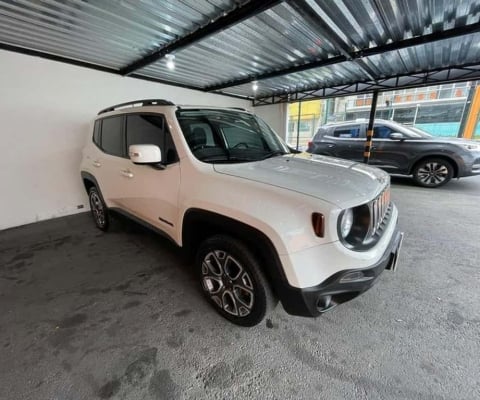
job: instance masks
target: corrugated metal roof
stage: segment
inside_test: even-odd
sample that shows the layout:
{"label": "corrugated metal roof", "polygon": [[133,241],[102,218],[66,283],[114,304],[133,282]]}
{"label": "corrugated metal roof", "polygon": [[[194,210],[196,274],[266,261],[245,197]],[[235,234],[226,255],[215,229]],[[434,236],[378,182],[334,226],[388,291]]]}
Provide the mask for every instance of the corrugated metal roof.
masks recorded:
{"label": "corrugated metal roof", "polygon": [[186,0],[138,1],[134,0],[110,1],[94,0],[90,1],[74,0],[41,0],[37,1],[25,0],[1,0],[0,5],[0,42],[16,45],[119,69],[123,66],[203,25],[234,8],[238,2],[231,0],[212,0],[206,1]]}
{"label": "corrugated metal roof", "polygon": [[[375,81],[394,76],[480,63],[480,0],[339,0],[335,1],[313,0],[280,1],[270,8],[173,52],[176,66],[174,70],[167,69],[165,57],[135,71],[136,76],[253,98],[259,98],[360,82]],[[262,3],[252,0],[119,0],[115,1],[89,0],[0,0],[0,43],[106,67],[117,71],[207,26],[212,22],[237,11],[243,6]],[[428,43],[415,42],[405,47],[406,40],[428,37]],[[254,92],[250,83],[258,79],[258,90]],[[373,50],[377,48],[389,50],[377,55]],[[455,37],[449,38],[449,32],[455,32]],[[397,42],[402,48],[395,49]]]}

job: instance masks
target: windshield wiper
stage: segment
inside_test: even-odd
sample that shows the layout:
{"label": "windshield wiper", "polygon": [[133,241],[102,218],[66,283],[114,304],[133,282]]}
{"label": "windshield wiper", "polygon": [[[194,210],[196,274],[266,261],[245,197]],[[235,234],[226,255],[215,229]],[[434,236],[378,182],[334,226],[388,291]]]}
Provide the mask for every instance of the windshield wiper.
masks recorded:
{"label": "windshield wiper", "polygon": [[224,162],[225,161],[229,161],[230,158],[228,156],[224,155],[211,155],[213,156],[199,157],[200,162],[201,161],[206,162],[212,162],[220,161]]}
{"label": "windshield wiper", "polygon": [[273,157],[280,156],[287,154],[289,154],[288,153],[282,150],[275,150],[266,154],[261,158],[262,160]]}
{"label": "windshield wiper", "polygon": [[204,162],[219,163],[229,163],[242,162],[246,162],[257,161],[257,159],[253,158],[239,157],[231,156],[227,157],[226,155],[222,156],[209,156],[201,158],[199,159]]}

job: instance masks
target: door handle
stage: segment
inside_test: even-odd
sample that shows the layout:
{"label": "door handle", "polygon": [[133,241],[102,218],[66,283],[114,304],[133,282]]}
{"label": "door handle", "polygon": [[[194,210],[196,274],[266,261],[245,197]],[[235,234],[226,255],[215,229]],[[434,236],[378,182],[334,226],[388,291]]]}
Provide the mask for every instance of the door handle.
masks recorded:
{"label": "door handle", "polygon": [[378,148],[375,146],[373,146],[372,145],[371,150],[374,150]]}
{"label": "door handle", "polygon": [[102,166],[100,165],[102,164],[98,161],[97,160],[93,161],[93,166],[98,167]]}
{"label": "door handle", "polygon": [[334,144],[330,144],[326,146],[329,148],[332,148],[336,146]]}
{"label": "door handle", "polygon": [[134,175],[133,174],[130,170],[126,169],[128,170],[121,170],[121,174],[126,177],[131,178],[133,178]]}

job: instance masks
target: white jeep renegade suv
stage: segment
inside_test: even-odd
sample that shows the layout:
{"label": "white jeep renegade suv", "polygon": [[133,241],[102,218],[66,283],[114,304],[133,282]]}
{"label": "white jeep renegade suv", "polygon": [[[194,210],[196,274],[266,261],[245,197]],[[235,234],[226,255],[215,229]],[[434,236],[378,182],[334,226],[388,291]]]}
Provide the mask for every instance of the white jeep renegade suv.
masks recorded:
{"label": "white jeep renegade suv", "polygon": [[219,313],[236,324],[250,326],[259,323],[279,299],[287,313],[304,316],[316,316],[366,291],[384,269],[394,269],[403,235],[396,230],[398,210],[390,200],[389,176],[380,170],[349,161],[297,152],[291,149],[259,118],[247,111],[228,108],[177,106],[166,100],[141,100],[109,107],[98,114],[83,153],[81,176],[88,194],[93,217],[98,228],[107,231],[112,211],[120,212],[163,233],[175,243],[195,254],[200,283],[207,298]]}

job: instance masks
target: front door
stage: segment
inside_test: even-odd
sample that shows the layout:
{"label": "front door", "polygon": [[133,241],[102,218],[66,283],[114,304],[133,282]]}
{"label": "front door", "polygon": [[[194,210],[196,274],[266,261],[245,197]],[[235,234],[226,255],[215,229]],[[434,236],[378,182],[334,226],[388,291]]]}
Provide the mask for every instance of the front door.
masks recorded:
{"label": "front door", "polygon": [[390,173],[403,173],[408,168],[409,162],[407,147],[404,141],[390,139],[390,133],[398,133],[392,128],[383,124],[375,124],[374,127],[373,141],[369,163],[371,165],[385,170]]}
{"label": "front door", "polygon": [[122,191],[123,195],[119,202],[126,211],[158,228],[166,233],[175,240],[180,239],[175,236],[178,220],[178,199],[180,180],[180,165],[177,158],[174,145],[165,123],[164,117],[159,114],[134,113],[126,115],[126,148],[134,144],[151,144],[156,145],[161,149],[163,169],[158,166],[146,165],[136,165],[129,159],[125,159],[122,171],[123,186]]}

